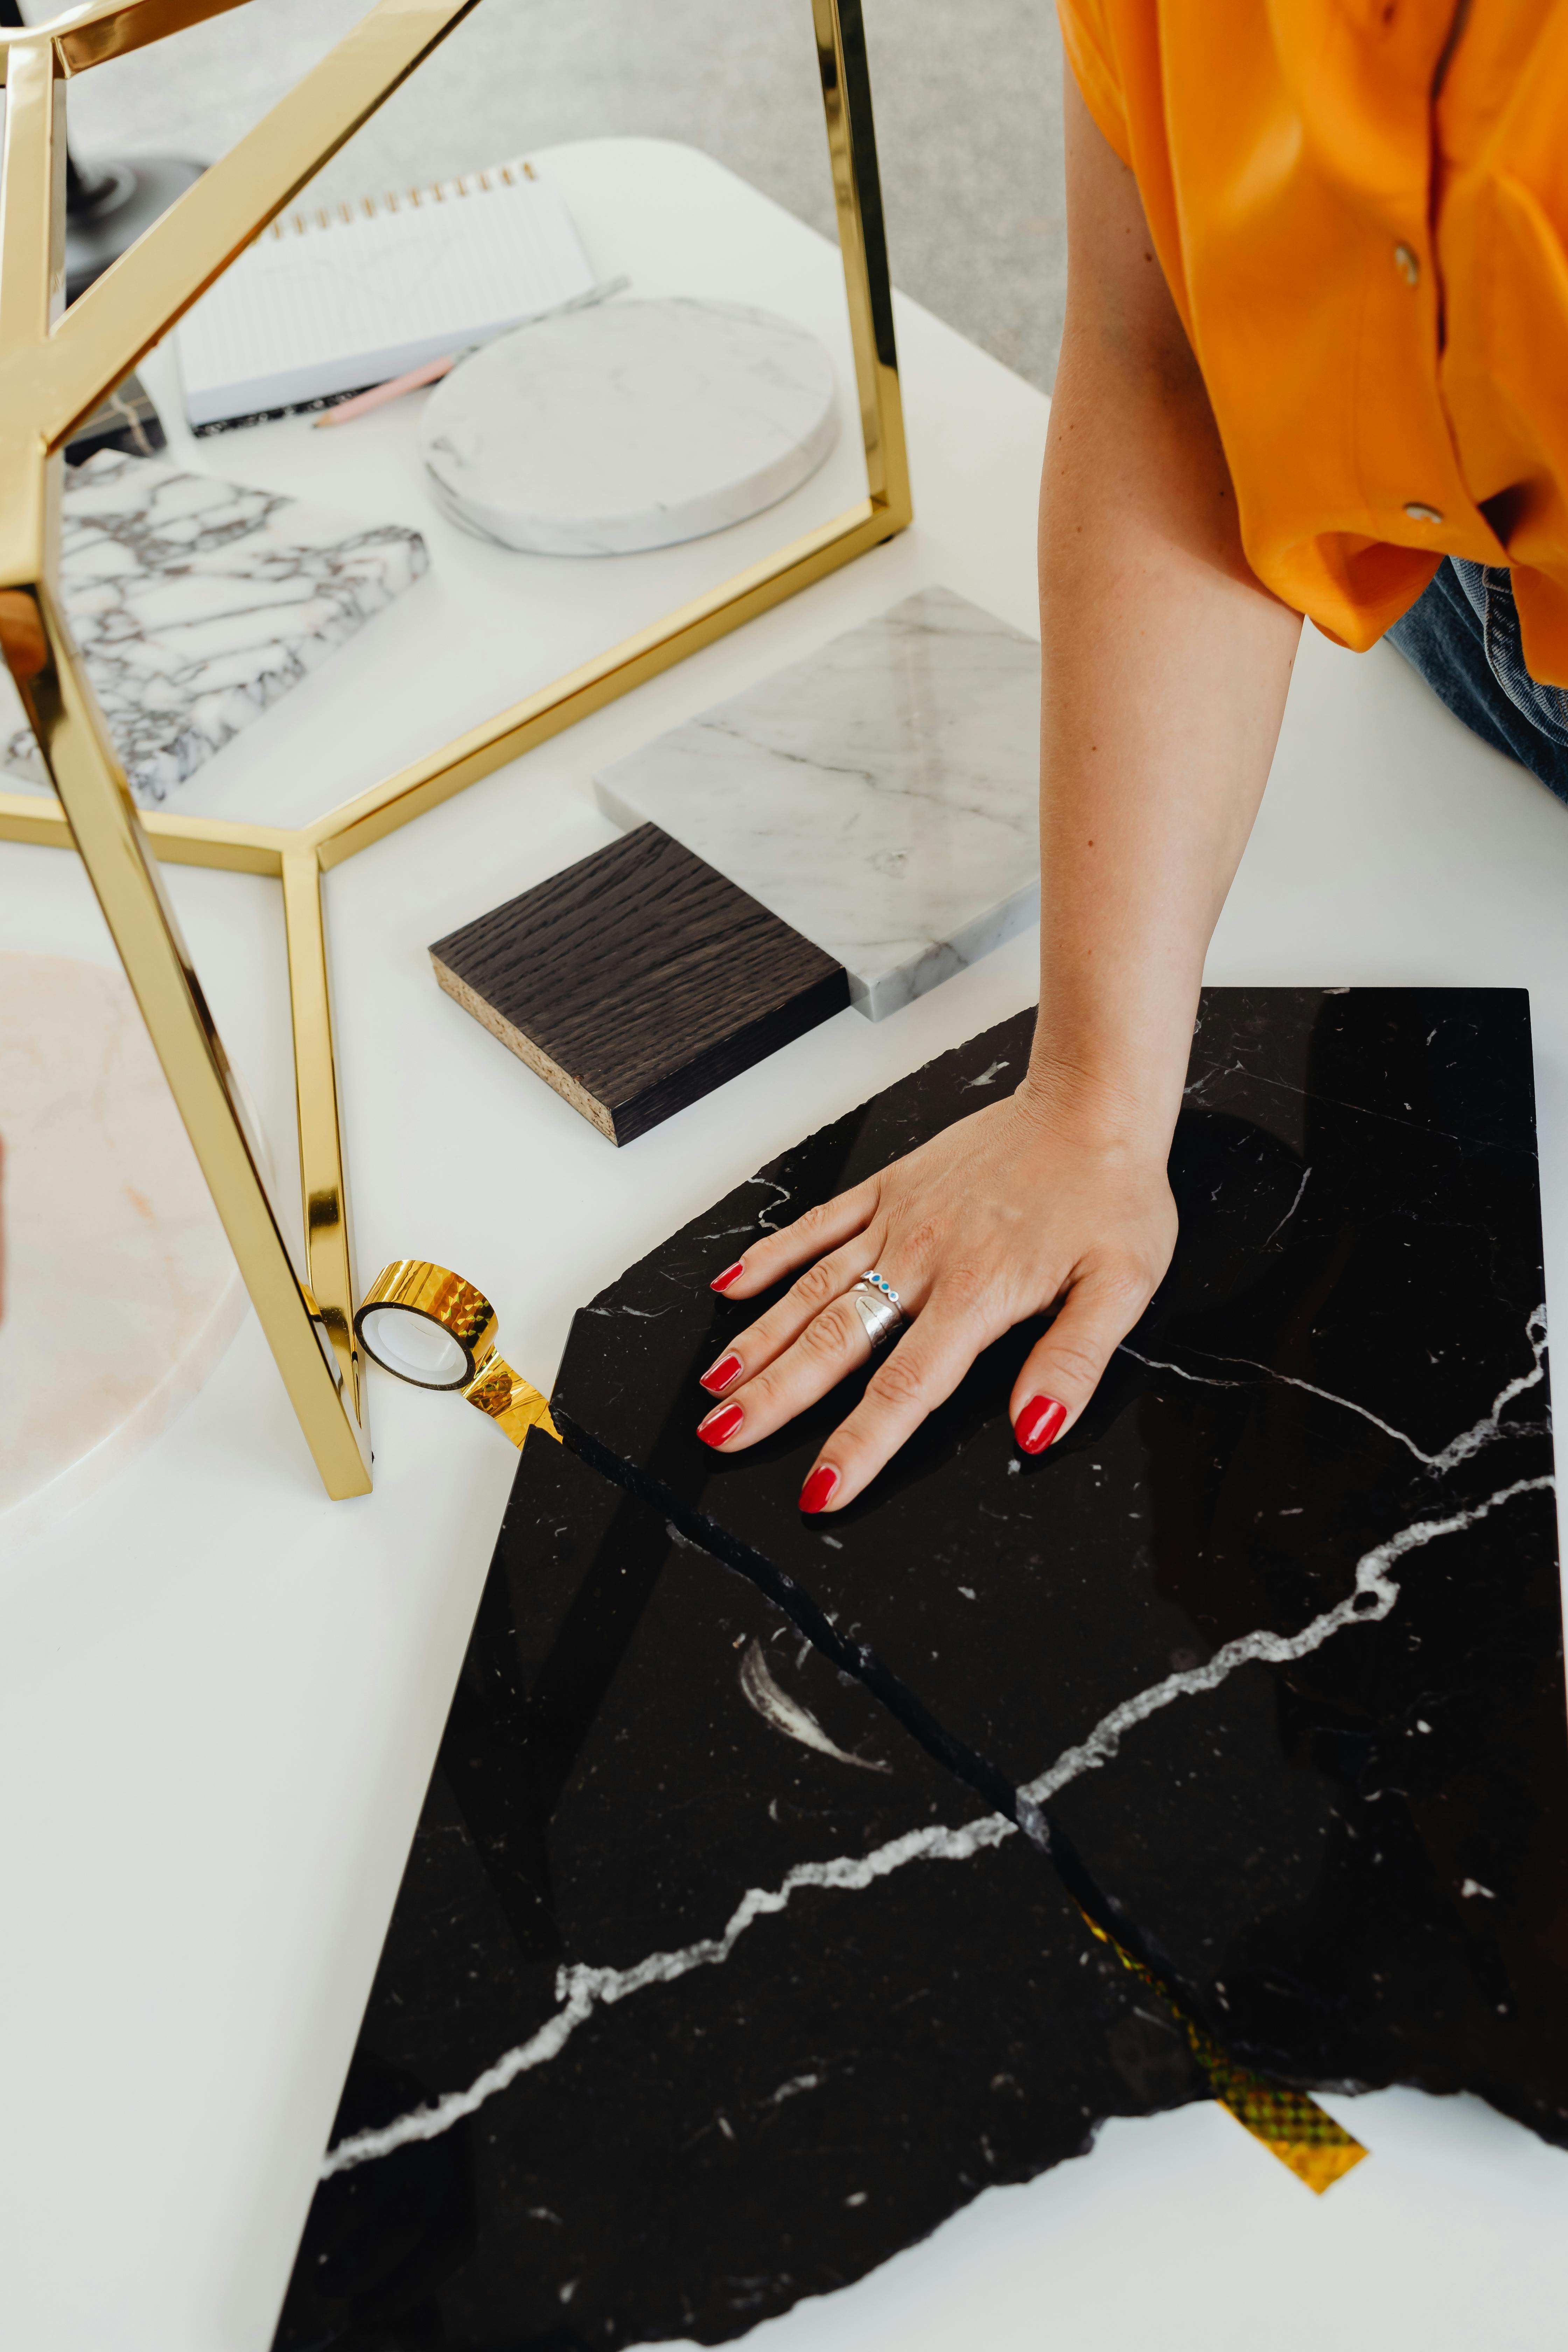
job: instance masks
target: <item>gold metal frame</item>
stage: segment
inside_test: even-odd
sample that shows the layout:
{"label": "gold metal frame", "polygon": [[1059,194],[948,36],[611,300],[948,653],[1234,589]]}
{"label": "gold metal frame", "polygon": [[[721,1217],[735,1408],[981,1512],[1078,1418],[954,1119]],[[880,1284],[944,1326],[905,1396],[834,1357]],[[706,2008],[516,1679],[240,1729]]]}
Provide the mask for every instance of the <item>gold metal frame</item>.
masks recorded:
{"label": "gold metal frame", "polygon": [[[321,1479],[334,1499],[370,1491],[370,1445],[334,1062],[321,890],[324,872],[582,718],[907,527],[911,511],[860,0],[812,0],[868,470],[868,497],[837,517],[304,828],[293,831],[137,811],[61,608],[58,565],[63,446],[108,394],[479,0],[384,0],[63,315],[66,84],[78,73],[242,4],[240,0],[91,0],[47,23],[0,35],[7,117],[0,197],[0,644],[34,728],[56,798],[0,793],[0,839],[79,849],[94,887]],[[302,1277],[278,1222],[229,1066],[161,881],[160,860],[275,877],[284,887],[307,1264]]]}

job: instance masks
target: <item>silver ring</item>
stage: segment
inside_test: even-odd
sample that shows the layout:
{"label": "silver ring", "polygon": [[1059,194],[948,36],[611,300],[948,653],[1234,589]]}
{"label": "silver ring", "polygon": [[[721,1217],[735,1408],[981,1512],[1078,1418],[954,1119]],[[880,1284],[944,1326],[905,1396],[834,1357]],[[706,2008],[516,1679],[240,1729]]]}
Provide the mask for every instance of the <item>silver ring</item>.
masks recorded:
{"label": "silver ring", "polygon": [[899,1294],[879,1272],[870,1269],[858,1278],[858,1287],[870,1287],[891,1304],[901,1318],[907,1320]]}
{"label": "silver ring", "polygon": [[847,1295],[860,1320],[874,1350],[903,1328],[905,1319],[900,1310],[884,1297],[858,1284]]}

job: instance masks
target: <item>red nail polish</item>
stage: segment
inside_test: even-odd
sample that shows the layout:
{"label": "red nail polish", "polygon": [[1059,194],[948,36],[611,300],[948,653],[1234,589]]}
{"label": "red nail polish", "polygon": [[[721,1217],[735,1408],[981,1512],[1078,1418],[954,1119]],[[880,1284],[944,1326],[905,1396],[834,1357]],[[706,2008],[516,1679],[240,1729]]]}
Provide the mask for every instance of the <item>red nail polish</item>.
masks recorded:
{"label": "red nail polish", "polygon": [[721,1394],[733,1383],[742,1371],[742,1360],[731,1350],[717,1361],[700,1377],[700,1385],[711,1393]]}
{"label": "red nail polish", "polygon": [[1018,1414],[1015,1426],[1016,1440],[1022,1450],[1032,1454],[1041,1452],[1055,1439],[1067,1417],[1066,1405],[1043,1395],[1037,1395],[1028,1400]]}
{"label": "red nail polish", "polygon": [[699,1424],[698,1434],[710,1446],[720,1446],[739,1429],[744,1418],[743,1409],[737,1402],[713,1411]]}
{"label": "red nail polish", "polygon": [[743,1262],[737,1262],[723,1272],[710,1283],[710,1288],[716,1292],[725,1292],[741,1275],[743,1270]]}
{"label": "red nail polish", "polygon": [[803,1487],[799,1500],[799,1509],[805,1514],[816,1514],[823,1509],[839,1483],[839,1473],[830,1465],[819,1464],[809,1475]]}

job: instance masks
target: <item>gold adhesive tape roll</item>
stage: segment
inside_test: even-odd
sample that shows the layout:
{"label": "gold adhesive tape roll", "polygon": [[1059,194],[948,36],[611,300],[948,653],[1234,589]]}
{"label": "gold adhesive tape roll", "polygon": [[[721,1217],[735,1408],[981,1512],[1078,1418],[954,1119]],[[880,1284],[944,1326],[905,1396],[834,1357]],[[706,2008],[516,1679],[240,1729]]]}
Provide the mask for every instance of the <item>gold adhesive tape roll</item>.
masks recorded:
{"label": "gold adhesive tape roll", "polygon": [[409,1384],[439,1391],[461,1391],[467,1402],[486,1413],[519,1448],[531,1426],[559,1440],[545,1398],[496,1352],[498,1317],[488,1297],[465,1278],[430,1261],[402,1260],[384,1266],[369,1287],[354,1317],[354,1329],[366,1354],[383,1369]]}

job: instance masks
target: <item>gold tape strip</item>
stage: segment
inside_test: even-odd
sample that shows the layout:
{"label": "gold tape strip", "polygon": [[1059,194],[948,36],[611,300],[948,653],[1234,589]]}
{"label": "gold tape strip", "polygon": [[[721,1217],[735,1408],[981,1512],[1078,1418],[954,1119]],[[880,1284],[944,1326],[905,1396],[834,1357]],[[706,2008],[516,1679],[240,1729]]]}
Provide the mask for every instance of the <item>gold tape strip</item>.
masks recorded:
{"label": "gold tape strip", "polygon": [[1194,2055],[1213,2085],[1215,2101],[1316,2195],[1321,2195],[1370,2153],[1308,2095],[1275,2083],[1237,2064],[1212,2037],[1184,2013],[1161,1981],[1086,1913],[1086,1921],[1095,1937],[1113,1951],[1123,1966],[1165,2002],[1185,2032]]}
{"label": "gold tape strip", "polygon": [[560,1444],[560,1433],[550,1414],[546,1398],[501,1359],[492,1356],[478,1377],[462,1391],[468,1402],[491,1417],[512,1443],[521,1450],[531,1428],[537,1428]]}

